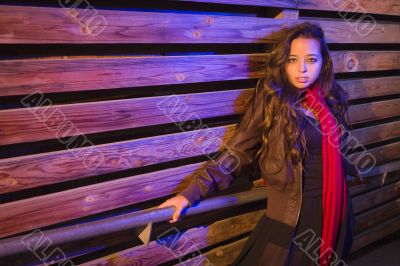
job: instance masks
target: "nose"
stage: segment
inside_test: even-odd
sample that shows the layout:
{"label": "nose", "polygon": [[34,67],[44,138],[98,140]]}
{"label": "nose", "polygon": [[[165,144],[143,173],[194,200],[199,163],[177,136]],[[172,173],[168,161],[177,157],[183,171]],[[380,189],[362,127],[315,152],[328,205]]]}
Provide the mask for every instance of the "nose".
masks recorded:
{"label": "nose", "polygon": [[299,63],[298,68],[299,72],[303,73],[307,71],[307,67],[305,66],[307,66],[304,60],[299,60]]}

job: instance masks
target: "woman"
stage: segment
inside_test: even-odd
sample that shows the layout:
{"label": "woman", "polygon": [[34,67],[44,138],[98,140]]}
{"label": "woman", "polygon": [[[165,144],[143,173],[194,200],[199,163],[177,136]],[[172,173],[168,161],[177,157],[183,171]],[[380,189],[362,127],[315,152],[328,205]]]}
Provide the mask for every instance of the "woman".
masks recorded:
{"label": "woman", "polygon": [[346,181],[346,175],[358,176],[357,170],[342,155],[347,150],[342,136],[347,129],[345,115],[347,108],[347,95],[339,84],[335,81],[332,61],[325,41],[323,32],[319,25],[306,22],[283,29],[267,63],[265,78],[259,80],[254,93],[247,105],[234,136],[226,144],[227,148],[223,150],[215,160],[208,161],[202,169],[197,170],[189,186],[174,197],[163,203],[157,207],[176,206],[172,221],[176,221],[184,208],[190,206],[196,201],[228,187],[236,176],[246,174],[253,162],[257,162],[268,193],[268,204],[265,215],[260,219],[233,265],[344,265],[351,248],[354,223],[354,217]]}

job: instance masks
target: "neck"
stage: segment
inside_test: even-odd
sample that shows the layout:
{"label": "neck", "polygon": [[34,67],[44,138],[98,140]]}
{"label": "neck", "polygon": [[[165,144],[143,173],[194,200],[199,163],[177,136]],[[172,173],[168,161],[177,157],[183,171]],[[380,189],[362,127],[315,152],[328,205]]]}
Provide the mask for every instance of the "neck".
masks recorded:
{"label": "neck", "polygon": [[311,90],[315,87],[317,86],[317,82],[316,81],[310,85],[305,89],[310,90]]}

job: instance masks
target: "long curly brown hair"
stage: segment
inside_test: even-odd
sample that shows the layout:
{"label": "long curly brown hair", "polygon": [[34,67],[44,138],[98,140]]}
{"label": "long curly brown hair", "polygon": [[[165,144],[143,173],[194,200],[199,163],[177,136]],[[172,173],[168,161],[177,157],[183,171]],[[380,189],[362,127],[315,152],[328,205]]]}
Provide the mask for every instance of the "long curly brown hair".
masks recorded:
{"label": "long curly brown hair", "polygon": [[289,60],[289,54],[292,41],[296,38],[312,38],[319,41],[323,63],[320,74],[316,81],[322,87],[327,105],[332,113],[343,127],[347,129],[347,124],[345,116],[347,112],[348,95],[334,78],[334,72],[332,60],[326,43],[324,37],[324,32],[318,24],[305,22],[282,28],[273,49],[269,54],[269,58],[266,63],[265,74],[263,78],[259,79],[256,88],[256,92],[261,89],[263,90],[265,103],[264,110],[265,117],[261,148],[257,152],[256,157],[265,156],[268,145],[268,137],[269,129],[273,126],[280,126],[285,142],[285,156],[286,160],[294,165],[300,163],[308,154],[305,137],[303,132],[305,125],[305,119],[303,114],[295,106],[301,99],[302,91],[294,87],[289,80],[285,71],[286,66]]}

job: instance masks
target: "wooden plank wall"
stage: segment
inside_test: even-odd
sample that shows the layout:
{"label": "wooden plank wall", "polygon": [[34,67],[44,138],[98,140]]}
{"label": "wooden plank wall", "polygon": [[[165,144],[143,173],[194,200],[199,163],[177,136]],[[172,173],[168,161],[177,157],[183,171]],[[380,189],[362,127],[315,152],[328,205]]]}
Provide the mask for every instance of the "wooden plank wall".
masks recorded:
{"label": "wooden plank wall", "polygon": [[[349,183],[356,215],[357,227],[353,252],[400,229],[400,87],[400,8],[396,0],[381,1],[377,4],[367,0],[351,1],[280,1],[241,0],[167,1],[21,1],[0,5],[0,236],[4,239],[38,229],[43,230],[91,221],[156,206],[188,184],[192,172],[207,160],[207,154],[215,154],[232,135],[245,103],[263,72],[263,65],[274,41],[274,34],[280,27],[303,21],[317,22],[323,27],[334,62],[336,76],[351,98],[350,115],[352,132],[377,159],[378,165],[364,183]],[[173,265],[181,262],[226,265],[235,258],[266,206],[266,202],[257,202],[238,208],[231,208],[186,218],[174,225],[164,223],[156,224],[150,245],[143,245],[133,231],[126,231],[59,246],[66,258],[50,254],[51,248],[40,258],[31,253],[0,259],[15,265],[33,265],[70,259],[74,264],[95,265]],[[159,243],[156,236],[177,237],[177,245],[171,250]],[[250,189],[237,184],[225,193]],[[173,109],[177,102],[182,110]]]}

